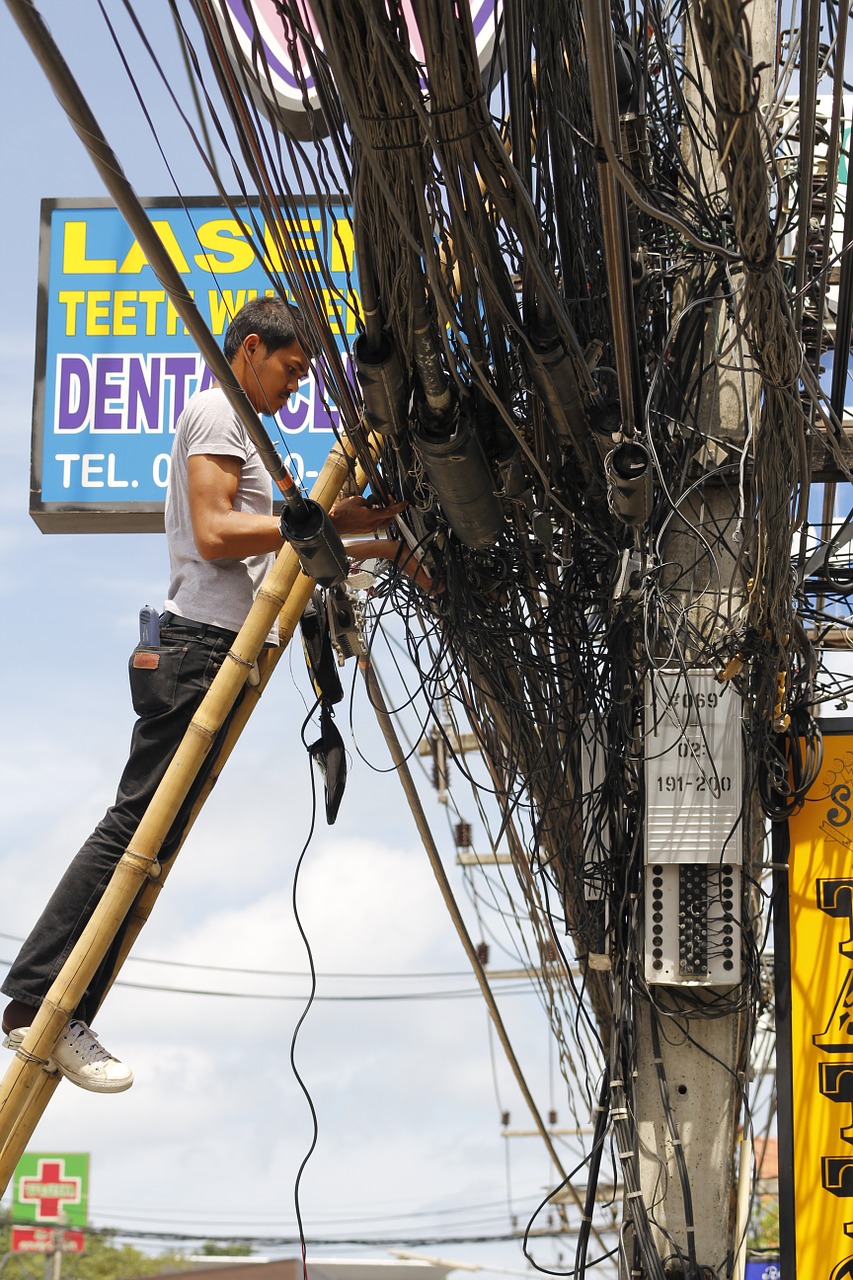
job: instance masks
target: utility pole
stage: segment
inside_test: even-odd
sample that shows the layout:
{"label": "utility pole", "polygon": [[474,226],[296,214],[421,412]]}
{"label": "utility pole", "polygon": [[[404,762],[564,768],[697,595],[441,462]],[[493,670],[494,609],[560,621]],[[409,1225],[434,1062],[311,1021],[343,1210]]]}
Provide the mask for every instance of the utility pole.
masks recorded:
{"label": "utility pole", "polygon": [[[753,928],[744,885],[750,882],[763,840],[763,820],[755,800],[752,768],[737,749],[741,736],[740,699],[723,681],[725,663],[709,664],[709,653],[718,637],[736,630],[748,588],[740,556],[743,535],[736,489],[706,474],[688,494],[661,545],[663,588],[683,610],[679,641],[685,672],[681,684],[652,676],[646,696],[646,789],[645,860],[641,909],[644,939],[644,979],[632,991],[635,1032],[633,1097],[639,1142],[635,1152],[643,1204],[655,1207],[650,1232],[663,1270],[637,1269],[640,1248],[623,1254],[622,1275],[702,1278],[741,1275],[751,1162],[750,1145],[739,1137],[752,1033],[750,991],[740,985],[741,931]],[[720,294],[705,307],[700,357],[705,374],[696,413],[700,435],[736,458],[747,445],[759,412],[759,383],[740,323],[732,323],[730,302]],[[717,783],[713,804],[725,806],[727,794],[735,794],[740,851],[723,826],[696,848],[677,826],[679,812],[697,814],[697,800],[665,787],[710,786]],[[754,65],[771,68],[775,61],[775,12],[770,0],[753,0],[748,9]],[[714,101],[712,79],[700,56],[695,83],[685,76],[685,96],[692,111],[701,111],[699,87]],[[708,150],[693,161],[710,191],[725,192],[717,155]],[[676,699],[685,703],[681,732],[668,737],[661,705],[676,687]],[[652,839],[655,815],[667,815],[666,801],[673,825],[668,851]],[[700,53],[695,7],[685,12],[685,51]],[[761,72],[761,101],[768,103],[772,70]],[[675,372],[690,386],[695,370],[684,368]],[[672,962],[674,970],[659,981],[657,971]],[[659,752],[671,747],[672,768]],[[659,736],[649,736],[657,719]]]}
{"label": "utility pole", "polygon": [[64,1216],[54,1227],[51,1232],[52,1250],[45,1258],[45,1280],[61,1280],[62,1266],[65,1238]]}

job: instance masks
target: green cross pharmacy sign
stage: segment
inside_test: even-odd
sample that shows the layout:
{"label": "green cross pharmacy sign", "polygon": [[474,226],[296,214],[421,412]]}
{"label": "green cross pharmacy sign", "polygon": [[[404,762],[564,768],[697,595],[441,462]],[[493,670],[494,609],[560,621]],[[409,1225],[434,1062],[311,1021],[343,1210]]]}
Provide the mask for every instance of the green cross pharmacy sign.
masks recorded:
{"label": "green cross pharmacy sign", "polygon": [[23,1155],[15,1171],[13,1187],[13,1252],[53,1252],[58,1248],[66,1251],[82,1252],[84,1240],[83,1232],[65,1229],[85,1226],[87,1218],[89,1155],[84,1153],[47,1154],[27,1152]]}

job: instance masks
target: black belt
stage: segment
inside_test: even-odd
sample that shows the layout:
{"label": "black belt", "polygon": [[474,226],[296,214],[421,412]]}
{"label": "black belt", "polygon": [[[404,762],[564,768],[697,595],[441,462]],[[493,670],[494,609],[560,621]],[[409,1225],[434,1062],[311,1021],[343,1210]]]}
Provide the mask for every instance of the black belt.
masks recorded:
{"label": "black belt", "polygon": [[211,624],[201,623],[167,611],[162,614],[160,618],[161,627],[172,627],[183,630],[202,637],[207,635],[228,640],[233,643],[238,633],[233,631],[221,628]]}

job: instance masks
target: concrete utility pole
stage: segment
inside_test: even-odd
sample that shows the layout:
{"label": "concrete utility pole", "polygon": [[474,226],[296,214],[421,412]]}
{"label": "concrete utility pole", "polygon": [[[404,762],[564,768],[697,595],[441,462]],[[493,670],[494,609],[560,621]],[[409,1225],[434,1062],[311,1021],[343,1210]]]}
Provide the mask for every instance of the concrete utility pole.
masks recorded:
{"label": "concrete utility pole", "polygon": [[[749,762],[740,763],[732,786],[743,798],[739,867],[731,863],[733,847],[722,824],[701,849],[684,849],[685,834],[673,826],[667,860],[656,866],[651,828],[654,820],[654,784],[692,785],[689,766],[698,761],[711,716],[696,710],[697,735],[690,746],[692,709],[685,714],[682,742],[673,755],[673,767],[649,764],[649,731],[657,713],[646,707],[647,813],[643,919],[648,996],[634,992],[637,1158],[643,1202],[653,1208],[651,1234],[667,1278],[743,1277],[746,1197],[737,1193],[750,1183],[752,1152],[747,1133],[741,1143],[742,1103],[752,1032],[748,992],[742,1003],[732,998],[736,989],[711,959],[709,975],[685,980],[692,948],[708,948],[712,930],[723,943],[730,938],[731,978],[739,974],[740,928],[750,929],[751,911],[734,920],[734,929],[725,935],[726,900],[736,905],[760,852],[764,824],[751,790]],[[740,704],[732,690],[714,680],[719,671],[708,668],[708,642],[736,625],[748,590],[742,565],[737,564],[741,545],[737,491],[710,475],[690,492],[661,545],[663,588],[682,610],[682,661],[696,673],[687,679],[687,694],[699,709],[711,689],[738,711],[734,724],[719,730],[736,762],[740,759],[731,733],[740,738]],[[700,433],[736,458],[758,421],[760,384],[743,335],[727,316],[726,301],[720,296],[706,307],[701,352],[705,375],[698,412]],[[761,101],[769,101],[775,57],[775,10],[771,0],[753,0],[746,15],[752,30],[754,65],[761,65]],[[715,100],[711,76],[700,55],[695,10],[691,7],[684,47],[707,97]],[[691,159],[710,191],[726,196],[716,154],[710,150]],[[681,973],[655,980],[656,942],[663,953],[679,949]],[[653,1274],[633,1258],[630,1246],[622,1261],[622,1277]],[[700,94],[693,82],[684,84],[688,104],[700,115]],[[704,923],[690,936],[690,918],[694,912]],[[722,775],[730,762],[704,761]],[[694,368],[680,370],[686,387],[695,375]],[[711,551],[717,578],[707,572]],[[678,803],[671,807],[673,824],[678,822]],[[677,753],[688,744],[687,759]]]}

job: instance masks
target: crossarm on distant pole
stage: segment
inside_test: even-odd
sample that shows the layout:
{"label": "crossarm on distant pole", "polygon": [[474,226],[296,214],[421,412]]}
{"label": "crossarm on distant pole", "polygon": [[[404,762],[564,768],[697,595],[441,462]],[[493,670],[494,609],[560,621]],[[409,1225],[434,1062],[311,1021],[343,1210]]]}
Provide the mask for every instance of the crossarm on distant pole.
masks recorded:
{"label": "crossarm on distant pole", "polygon": [[[368,697],[376,715],[438,885],[472,968],[503,1049],[534,1123],[546,1147],[563,1184],[578,1208],[584,1213],[584,1204],[565,1171],[511,1044],[487,976],[459,909],[426,818],[421,802],[372,664],[368,659],[361,659],[360,664],[367,688]],[[591,1234],[606,1253],[607,1247],[597,1229],[591,1226]]]}

